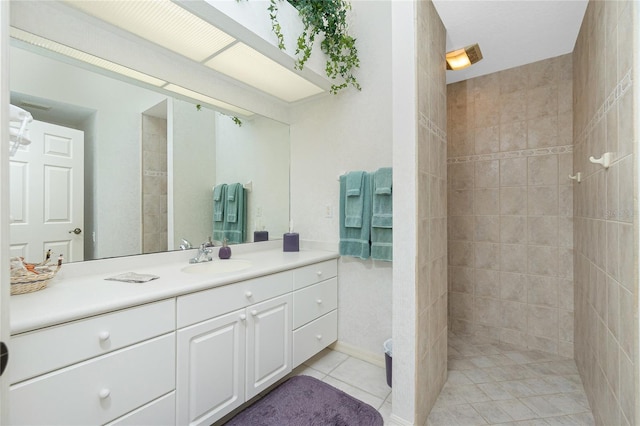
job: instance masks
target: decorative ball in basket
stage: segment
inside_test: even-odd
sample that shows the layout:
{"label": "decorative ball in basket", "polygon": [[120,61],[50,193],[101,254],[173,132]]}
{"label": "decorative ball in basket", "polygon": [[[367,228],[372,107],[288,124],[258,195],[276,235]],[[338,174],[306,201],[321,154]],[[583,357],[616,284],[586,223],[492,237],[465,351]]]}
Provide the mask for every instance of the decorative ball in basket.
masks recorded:
{"label": "decorative ball in basket", "polygon": [[23,257],[14,257],[10,259],[10,280],[11,295],[23,294],[33,292],[44,289],[48,284],[50,280],[54,277],[61,267],[63,258],[61,254],[58,259],[57,265],[51,263],[51,250],[48,250],[44,261],[37,264],[25,262]]}

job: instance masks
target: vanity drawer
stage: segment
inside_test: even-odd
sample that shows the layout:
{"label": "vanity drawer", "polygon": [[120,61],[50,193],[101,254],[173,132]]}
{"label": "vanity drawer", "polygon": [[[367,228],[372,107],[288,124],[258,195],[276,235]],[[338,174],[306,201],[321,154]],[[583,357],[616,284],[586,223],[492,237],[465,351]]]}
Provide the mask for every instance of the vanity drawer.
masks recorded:
{"label": "vanity drawer", "polygon": [[166,426],[171,426],[175,425],[175,391],[155,400],[148,404],[112,422],[105,426],[138,426],[143,425]]}
{"label": "vanity drawer", "polygon": [[119,417],[175,389],[175,332],[107,354],[12,386],[9,393],[10,407],[10,425],[76,425],[103,424]]}
{"label": "vanity drawer", "polygon": [[60,368],[175,330],[175,299],[162,301],[43,329],[13,336],[10,341],[12,361],[8,370],[11,384]]}
{"label": "vanity drawer", "polygon": [[296,290],[337,276],[337,261],[334,259],[299,268],[294,271],[294,290]]}
{"label": "vanity drawer", "polygon": [[177,301],[177,327],[181,328],[190,325],[260,302],[291,292],[293,284],[293,275],[291,271],[284,272],[227,285],[218,287],[179,297]]}
{"label": "vanity drawer", "polygon": [[295,329],[337,308],[337,278],[330,279],[304,288],[294,292],[293,301],[293,328]]}
{"label": "vanity drawer", "polygon": [[298,366],[311,357],[332,343],[337,340],[337,311],[335,310],[322,317],[298,329],[293,332],[293,368]]}

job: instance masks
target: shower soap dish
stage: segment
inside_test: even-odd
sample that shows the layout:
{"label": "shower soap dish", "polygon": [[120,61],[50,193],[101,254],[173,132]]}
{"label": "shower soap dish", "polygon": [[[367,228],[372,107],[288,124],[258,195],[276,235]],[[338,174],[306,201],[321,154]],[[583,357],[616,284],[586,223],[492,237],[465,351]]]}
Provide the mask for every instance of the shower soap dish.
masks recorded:
{"label": "shower soap dish", "polygon": [[23,257],[14,257],[10,259],[10,294],[14,295],[30,293],[46,288],[49,282],[56,274],[60,270],[62,263],[62,254],[58,259],[57,265],[50,265],[51,249],[47,253],[44,261],[38,264],[25,262]]}

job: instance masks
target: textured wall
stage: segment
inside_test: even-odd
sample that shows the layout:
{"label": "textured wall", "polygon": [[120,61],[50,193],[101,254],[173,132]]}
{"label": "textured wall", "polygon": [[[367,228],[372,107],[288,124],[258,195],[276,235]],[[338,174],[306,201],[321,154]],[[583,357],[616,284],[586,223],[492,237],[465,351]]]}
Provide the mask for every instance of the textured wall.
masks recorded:
{"label": "textured wall", "polygon": [[573,356],[573,238],[572,181],[567,177],[572,171],[572,55],[565,55],[453,84],[448,86],[448,120],[449,318],[452,331],[485,336],[500,341],[567,356]]}
{"label": "textured wall", "polygon": [[446,181],[447,177],[446,160],[446,132],[447,122],[445,70],[445,29],[431,1],[419,1],[417,5],[417,96],[418,100],[417,169],[418,192],[417,197],[417,240],[416,297],[417,327],[416,410],[416,424],[424,424],[429,413],[446,380],[447,373],[447,222]]}
{"label": "textured wall", "polygon": [[[633,21],[635,2],[613,2],[591,1],[588,6],[574,52],[574,169],[583,173],[583,182],[574,186],[575,237],[576,259],[575,266],[576,360],[597,424],[612,425],[637,425],[638,409],[638,311],[637,238],[638,232],[637,190],[634,160],[637,155],[637,136],[634,132],[635,115],[633,97],[637,84],[632,83]],[[613,163],[607,170],[588,161],[589,156],[599,157],[605,152],[613,152]]]}

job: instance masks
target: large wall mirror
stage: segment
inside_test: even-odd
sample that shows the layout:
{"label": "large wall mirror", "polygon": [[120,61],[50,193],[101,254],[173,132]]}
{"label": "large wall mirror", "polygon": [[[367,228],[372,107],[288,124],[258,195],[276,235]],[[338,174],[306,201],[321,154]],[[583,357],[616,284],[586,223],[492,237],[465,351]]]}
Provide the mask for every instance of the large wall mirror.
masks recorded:
{"label": "large wall mirror", "polygon": [[[30,131],[33,143],[11,158],[11,253],[37,260],[48,247],[72,261],[89,260],[178,249],[184,238],[196,246],[213,236],[213,187],[221,183],[246,185],[246,242],[252,241],[254,230],[267,230],[271,239],[282,237],[289,224],[289,125],[256,115],[242,120],[241,127],[230,117],[196,102],[177,98],[61,60],[54,55],[27,48],[13,40],[10,52],[10,79],[11,103],[30,112],[35,120]],[[56,225],[71,238],[66,240],[48,236],[41,221]],[[42,164],[41,153],[49,155],[54,162]],[[72,164],[64,163],[66,157],[73,157],[81,162]],[[73,184],[79,179],[82,189],[74,194]],[[79,146],[71,145],[77,136],[82,140]],[[31,174],[37,168],[47,170]]]}

